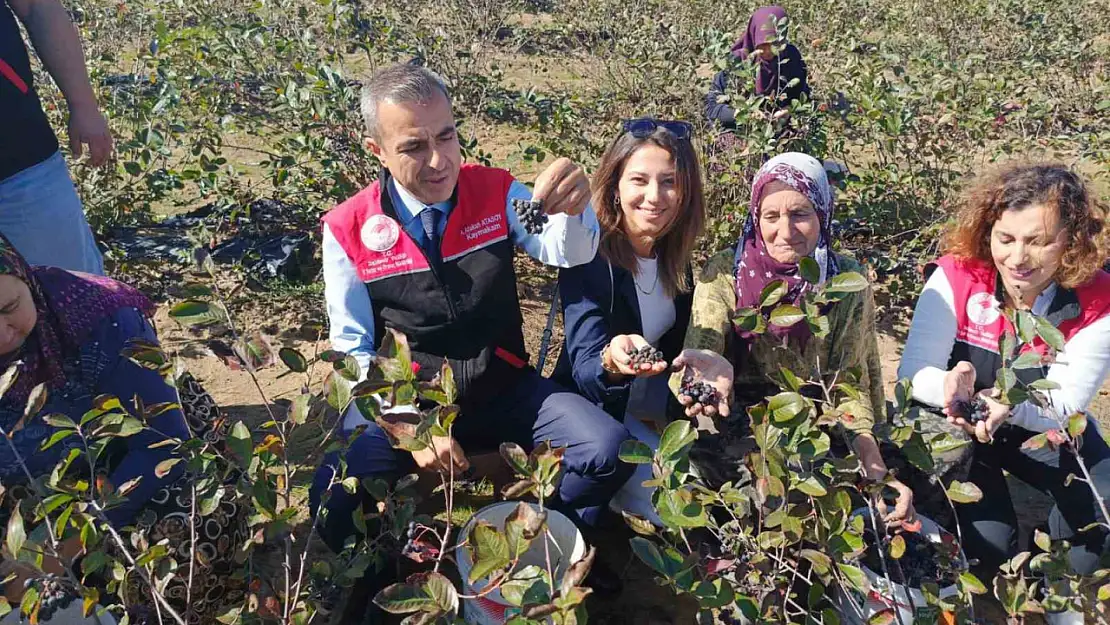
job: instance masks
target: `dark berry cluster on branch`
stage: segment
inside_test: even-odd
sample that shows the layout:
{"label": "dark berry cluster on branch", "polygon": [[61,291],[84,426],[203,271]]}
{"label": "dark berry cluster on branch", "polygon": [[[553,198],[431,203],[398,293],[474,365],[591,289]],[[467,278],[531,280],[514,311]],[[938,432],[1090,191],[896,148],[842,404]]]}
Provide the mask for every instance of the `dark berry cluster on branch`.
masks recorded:
{"label": "dark berry cluster on branch", "polygon": [[41,602],[38,612],[38,618],[40,622],[50,620],[56,611],[65,610],[78,596],[73,590],[68,582],[59,576],[47,573],[39,577],[29,579],[24,582],[24,590],[29,589],[33,586],[37,588]]}
{"label": "dark berry cluster on branch", "polygon": [[540,233],[548,220],[548,216],[544,213],[542,200],[530,200],[518,198],[514,198],[512,201],[513,208],[525,230],[530,234],[535,235]]}

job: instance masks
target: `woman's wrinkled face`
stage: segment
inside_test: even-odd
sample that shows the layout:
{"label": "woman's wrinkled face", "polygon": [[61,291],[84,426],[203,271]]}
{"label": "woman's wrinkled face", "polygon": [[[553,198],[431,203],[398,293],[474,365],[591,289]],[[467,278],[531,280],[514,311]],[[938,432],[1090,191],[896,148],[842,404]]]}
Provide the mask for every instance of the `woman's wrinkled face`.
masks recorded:
{"label": "woman's wrinkled face", "polygon": [[679,191],[677,187],[677,173],[672,155],[665,148],[647,142],[628,157],[618,183],[618,190],[625,232],[633,239],[657,239],[667,232],[679,213]]}
{"label": "woman's wrinkled face", "polygon": [[762,60],[769,61],[775,58],[775,55],[772,47],[772,43],[767,43],[759,44],[756,48],[757,53]]}
{"label": "woman's wrinkled face", "polygon": [[766,185],[760,207],[759,225],[763,241],[768,252],[773,259],[781,263],[798,263],[804,257],[811,255],[818,245],[821,228],[819,216],[813,205],[806,196],[796,191],[785,183],[775,180]]}
{"label": "woman's wrinkled face", "polygon": [[1004,284],[1010,294],[1028,303],[1037,297],[1053,280],[1059,267],[1066,248],[1066,231],[1055,208],[1041,204],[1033,204],[1022,208],[1003,211],[992,227],[990,238],[992,258]]}
{"label": "woman's wrinkled face", "polygon": [[0,355],[8,355],[17,351],[23,344],[34,328],[37,320],[37,312],[28,285],[21,279],[12,275],[0,275]]}

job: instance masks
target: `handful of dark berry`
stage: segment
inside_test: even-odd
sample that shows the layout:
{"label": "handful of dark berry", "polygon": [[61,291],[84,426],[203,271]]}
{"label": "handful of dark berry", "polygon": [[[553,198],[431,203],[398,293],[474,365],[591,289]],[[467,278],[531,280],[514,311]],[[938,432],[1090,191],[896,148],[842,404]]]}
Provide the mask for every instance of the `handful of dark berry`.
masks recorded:
{"label": "handful of dark berry", "polygon": [[634,368],[638,368],[641,365],[648,365],[653,366],[661,363],[666,365],[666,361],[662,352],[649,345],[645,345],[629,353],[630,359],[629,365]]}
{"label": "handful of dark berry", "polygon": [[715,388],[710,384],[704,381],[688,378],[683,380],[680,389],[680,394],[690,397],[696,402],[706,406],[710,405],[715,406],[719,403],[719,394]]}
{"label": "handful of dark berry", "polygon": [[964,418],[969,423],[973,425],[986,420],[988,415],[988,406],[985,400],[980,396],[976,396],[971,400],[955,400],[950,407],[950,411],[953,416]]}
{"label": "handful of dark berry", "polygon": [[542,232],[543,226],[548,221],[548,217],[543,211],[543,204],[541,200],[530,200],[518,198],[514,198],[512,201],[513,208],[525,230],[530,234],[535,235]]}

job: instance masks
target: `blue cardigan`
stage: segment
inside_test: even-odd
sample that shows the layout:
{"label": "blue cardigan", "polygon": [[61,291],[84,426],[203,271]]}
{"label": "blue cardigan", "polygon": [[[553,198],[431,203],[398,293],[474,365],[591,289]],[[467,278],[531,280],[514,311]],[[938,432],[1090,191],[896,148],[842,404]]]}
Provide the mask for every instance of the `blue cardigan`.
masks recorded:
{"label": "blue cardigan", "polygon": [[[633,377],[613,385],[601,366],[600,353],[614,335],[643,333],[640,310],[633,275],[625,269],[611,265],[599,252],[590,263],[560,270],[559,288],[564,318],[565,344],[551,378],[597,404],[616,419],[623,421]],[[692,292],[678,294],[674,302],[676,313],[675,324],[660,340],[656,346],[670,362],[681,352],[691,312]],[[678,407],[677,400],[668,407],[668,414]]]}

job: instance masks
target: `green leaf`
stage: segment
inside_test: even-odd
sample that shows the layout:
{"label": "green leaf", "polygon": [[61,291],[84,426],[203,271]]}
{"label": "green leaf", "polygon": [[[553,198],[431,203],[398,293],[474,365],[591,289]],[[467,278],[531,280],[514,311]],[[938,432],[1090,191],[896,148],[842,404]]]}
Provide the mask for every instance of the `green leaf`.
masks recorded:
{"label": "green leaf", "polygon": [[442,613],[453,615],[458,611],[459,605],[459,596],[453,584],[444,576],[436,571],[428,574],[427,578],[424,582],[423,589]]}
{"label": "green leaf", "polygon": [[1097,597],[1099,601],[1106,602],[1110,602],[1110,584],[1105,584],[1100,586],[1097,592]]}
{"label": "green leaf", "polygon": [[1065,347],[1065,338],[1062,332],[1054,326],[1046,319],[1042,317],[1036,317],[1035,322],[1035,332],[1044,342],[1058,352],[1064,351]]}
{"label": "green leaf", "polygon": [[500,450],[501,456],[518,475],[523,476],[530,474],[530,466],[528,454],[516,443],[509,442],[501,443]]}
{"label": "green leaf", "polygon": [[784,367],[780,367],[780,376],[784,387],[796,393],[800,390],[802,383],[800,379],[790,370]]}
{"label": "green leaf", "polygon": [[860,274],[856,272],[843,272],[829,279],[825,288],[825,292],[830,295],[842,295],[862,291],[868,287],[868,281]]}
{"label": "green leaf", "polygon": [[819,497],[823,496],[827,494],[827,489],[816,475],[811,475],[795,484],[794,488],[810,496]]}
{"label": "green leaf", "polygon": [[1011,369],[1026,369],[1039,368],[1041,365],[1041,355],[1034,351],[1026,351],[1018,356],[1011,365]]}
{"label": "green leaf", "polygon": [[900,534],[893,536],[889,545],[889,553],[891,558],[897,560],[901,558],[904,554],[906,549],[906,545],[904,537]]}
{"label": "green leaf", "polygon": [[1058,390],[1062,388],[1060,384],[1051,380],[1045,379],[1038,379],[1031,383],[1028,387],[1033,390],[1046,391]]}
{"label": "green leaf", "polygon": [[1072,438],[1077,438],[1083,434],[1087,426],[1088,420],[1086,414],[1082,413],[1076,413],[1069,417],[1067,429],[1069,434]]}
{"label": "green leaf", "polygon": [[791,421],[807,410],[807,405],[804,398],[798,393],[794,392],[785,392],[774,396],[768,401],[768,409],[771,413],[772,419],[777,423],[783,423]]}
{"label": "green leaf", "polygon": [[473,563],[468,579],[468,583],[472,584],[489,576],[507,567],[511,562],[509,545],[505,536],[492,525],[484,521],[478,521],[471,531],[469,538],[469,549]]}
{"label": "green leaf", "polygon": [[356,358],[352,355],[348,354],[343,359],[333,363],[333,370],[345,379],[351,382],[358,382],[361,375],[361,369]]}
{"label": "green leaf", "polygon": [[227,444],[242,466],[247,467],[253,457],[253,444],[250,432],[246,426],[242,421],[237,421],[230,430],[227,437]]}
{"label": "green leaf", "polygon": [[805,314],[796,306],[785,304],[777,307],[770,313],[769,321],[773,325],[782,328],[788,328],[805,319]]}
{"label": "green leaf", "polygon": [[858,567],[853,565],[841,563],[837,563],[837,568],[839,571],[858,592],[865,594],[869,591],[870,587],[866,576],[862,570]]}
{"label": "green leaf", "polygon": [[529,548],[531,543],[541,532],[546,524],[547,512],[524,502],[520,502],[510,515],[505,520],[505,534],[509,547],[510,560],[518,558]]}
{"label": "green leaf", "polygon": [[968,482],[953,481],[949,486],[946,491],[950,499],[955,502],[964,504],[977,502],[982,499],[983,494],[979,487],[972,483]]}
{"label": "green leaf", "polygon": [[762,291],[760,297],[760,308],[767,308],[776,304],[786,295],[789,290],[788,286],[784,280],[774,280],[765,286]]}
{"label": "green leaf", "polygon": [[629,439],[621,443],[618,455],[622,461],[633,464],[650,464],[653,460],[654,455],[650,446],[640,440],[634,439]]}
{"label": "green leaf", "polygon": [[651,536],[656,535],[656,528],[654,524],[645,517],[622,510],[621,513],[627,525],[636,533],[642,536]]}
{"label": "green leaf", "polygon": [[745,308],[738,310],[732,321],[738,329],[755,334],[762,334],[766,328],[766,321],[760,312],[752,308]]}
{"label": "green leaf", "polygon": [[352,395],[350,382],[346,379],[337,371],[332,371],[325,380],[324,391],[328,404],[342,415],[345,414],[347,407],[351,400]]}
{"label": "green leaf", "polygon": [[820,575],[826,575],[830,570],[832,565],[832,561],[830,557],[824,553],[811,549],[803,549],[798,553],[813,565],[815,571]]}
{"label": "green leaf", "polygon": [[1034,536],[1034,542],[1043,552],[1051,552],[1051,540],[1048,534],[1039,529],[1035,529]]}
{"label": "green leaf", "polygon": [[3,397],[11,387],[19,373],[19,364],[14,364],[9,366],[0,377],[0,397]]}
{"label": "green leaf", "polygon": [[514,571],[508,580],[503,583],[499,589],[502,596],[509,604],[518,607],[522,607],[526,595],[534,584],[541,584],[546,586],[545,573],[539,566],[531,565]]}
{"label": "green leaf", "polygon": [[630,539],[630,545],[633,552],[648,566],[660,575],[667,576],[667,569],[662,554],[654,543],[640,536],[637,536]]}
{"label": "green leaf", "polygon": [[415,585],[404,583],[397,583],[389,586],[379,592],[372,601],[382,609],[392,614],[406,614],[420,611],[436,609],[437,604],[424,589]]}
{"label": "green leaf", "polygon": [[815,285],[819,282],[821,273],[819,265],[815,259],[807,256],[802,258],[799,264],[799,275],[808,283]]}
{"label": "green leaf", "polygon": [[162,478],[169,474],[173,467],[182,460],[179,458],[170,458],[157,464],[155,468],[155,474],[157,478]]}
{"label": "green leaf", "polygon": [[7,549],[14,559],[18,560],[20,556],[20,552],[25,544],[27,537],[22,517],[18,505],[14,505],[7,525],[6,542]]}
{"label": "green leaf", "polygon": [[666,427],[661,437],[657,452],[662,459],[670,459],[684,450],[698,438],[698,434],[687,420],[679,420],[671,423]]}
{"label": "green leaf", "polygon": [[985,594],[987,590],[984,584],[973,574],[971,572],[965,571],[959,575],[959,580],[964,588],[965,589],[973,594]]}
{"label": "green leaf", "polygon": [[282,347],[278,353],[281,360],[290,370],[296,373],[305,373],[308,369],[308,363],[304,356],[296,349],[288,347]]}
{"label": "green leaf", "polygon": [[439,385],[447,399],[447,403],[455,403],[457,396],[457,386],[454,378],[453,371],[447,359],[443,361],[440,373],[438,375],[437,380]]}
{"label": "green leaf", "polygon": [[293,398],[289,406],[287,415],[289,420],[296,425],[302,425],[306,423],[310,408],[312,397],[310,394],[302,394]]}
{"label": "green leaf", "polygon": [[699,607],[703,609],[713,609],[725,607],[730,604],[736,599],[731,585],[719,577],[711,581],[703,581],[695,587],[694,594],[698,599]]}

